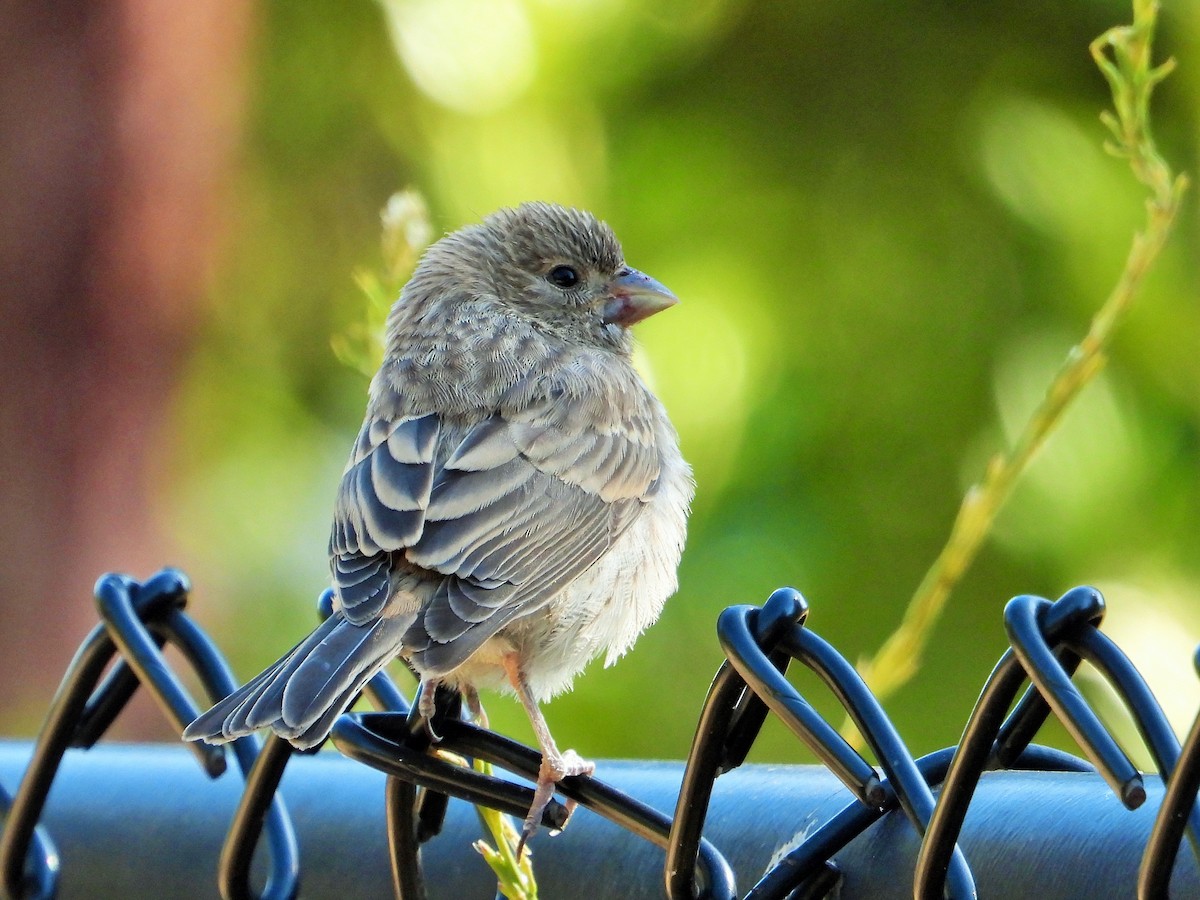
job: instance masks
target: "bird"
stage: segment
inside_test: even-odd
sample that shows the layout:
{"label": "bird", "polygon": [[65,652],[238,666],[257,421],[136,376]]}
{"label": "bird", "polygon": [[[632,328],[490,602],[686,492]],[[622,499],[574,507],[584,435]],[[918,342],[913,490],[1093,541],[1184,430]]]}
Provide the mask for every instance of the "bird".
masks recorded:
{"label": "bird", "polygon": [[594,773],[594,764],[571,750],[559,751],[539,705],[570,688],[575,676],[602,652],[609,666],[628,650],[675,592],[695,483],[666,410],[634,366],[631,326],[680,302],[662,283],[628,265],[611,227],[588,211],[529,201],[450,233],[427,248],[386,319],[384,360],[371,382],[366,412],[337,491],[329,548],[334,613],[282,658],[192,722],[182,737],[220,744],[267,727],[300,750],[319,746],[371,677],[399,656],[420,679],[418,709],[428,726],[438,685],[458,690],[478,716],[480,688],[515,694],[528,716],[542,756],[533,802],[522,828],[521,847],[534,832],[561,778]]}

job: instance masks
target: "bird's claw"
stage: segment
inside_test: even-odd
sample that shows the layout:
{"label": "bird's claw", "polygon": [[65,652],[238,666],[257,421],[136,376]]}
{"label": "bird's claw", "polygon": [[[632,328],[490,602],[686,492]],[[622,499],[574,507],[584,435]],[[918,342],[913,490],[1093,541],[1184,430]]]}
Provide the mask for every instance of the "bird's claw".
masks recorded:
{"label": "bird's claw", "polygon": [[[574,750],[568,749],[560,754],[552,755],[544,754],[531,807],[523,824],[516,852],[519,860],[527,842],[536,832],[540,824],[543,813],[553,797],[557,785],[563,778],[580,775],[592,775],[595,770],[594,762],[581,758]],[[569,799],[565,803],[568,821],[577,804],[575,800]]]}
{"label": "bird's claw", "polygon": [[434,729],[432,723],[436,710],[436,701],[437,681],[429,681],[421,683],[418,699],[418,712],[422,721],[422,726],[429,740],[434,743],[441,743],[442,737]]}
{"label": "bird's claw", "polygon": [[489,729],[489,721],[482,704],[477,690],[472,685],[463,685],[462,694],[469,721],[485,729]]}
{"label": "bird's claw", "polygon": [[432,725],[432,718],[428,717],[422,717],[422,726],[425,733],[430,741],[435,744],[441,743],[442,739],[441,735],[435,731]]}

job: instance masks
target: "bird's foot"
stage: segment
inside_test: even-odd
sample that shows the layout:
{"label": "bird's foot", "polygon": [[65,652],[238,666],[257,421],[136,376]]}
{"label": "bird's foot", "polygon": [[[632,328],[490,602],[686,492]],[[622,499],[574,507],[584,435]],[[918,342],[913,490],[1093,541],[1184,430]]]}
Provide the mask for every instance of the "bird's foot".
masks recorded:
{"label": "bird's foot", "polygon": [[489,728],[489,721],[480,699],[477,689],[472,685],[462,685],[461,691],[468,714],[469,721],[485,729]]}
{"label": "bird's foot", "polygon": [[[535,791],[534,799],[523,825],[517,849],[517,858],[519,859],[526,843],[538,829],[542,815],[552,798],[558,782],[567,777],[581,775],[592,775],[595,770],[594,762],[581,758],[574,750],[569,749],[561,753],[552,754],[544,753]],[[568,819],[577,804],[574,800],[568,799],[566,803]]]}
{"label": "bird's foot", "polygon": [[423,727],[430,741],[436,744],[441,742],[442,738],[433,728],[432,721],[436,711],[436,695],[438,684],[437,680],[421,681],[418,700],[418,712],[422,721]]}

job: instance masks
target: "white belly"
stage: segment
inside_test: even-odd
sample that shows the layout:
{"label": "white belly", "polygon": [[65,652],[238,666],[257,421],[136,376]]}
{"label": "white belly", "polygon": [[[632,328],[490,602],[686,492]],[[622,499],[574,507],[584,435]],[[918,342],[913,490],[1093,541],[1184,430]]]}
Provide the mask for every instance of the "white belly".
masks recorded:
{"label": "white belly", "polygon": [[658,617],[665,602],[677,589],[677,569],[685,540],[687,512],[694,490],[690,469],[677,452],[663,463],[659,491],[608,552],[541,610],[508,626],[487,642],[454,673],[454,679],[480,687],[504,690],[508,688],[500,661],[505,654],[517,651],[523,661],[526,677],[536,697],[542,701],[569,688],[575,676],[602,651],[606,654],[605,665],[612,665]]}

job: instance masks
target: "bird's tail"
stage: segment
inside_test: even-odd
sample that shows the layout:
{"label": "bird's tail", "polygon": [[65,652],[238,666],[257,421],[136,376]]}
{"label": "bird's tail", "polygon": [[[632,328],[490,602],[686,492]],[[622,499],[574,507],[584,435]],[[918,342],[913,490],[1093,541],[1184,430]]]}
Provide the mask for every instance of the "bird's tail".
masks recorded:
{"label": "bird's tail", "polygon": [[368,680],[399,652],[402,636],[411,622],[411,616],[385,617],[364,625],[354,625],[335,613],[284,657],[195,720],[183,731],[183,739],[224,743],[268,726],[299,749],[311,748],[326,739],[337,717],[351,704]]}

